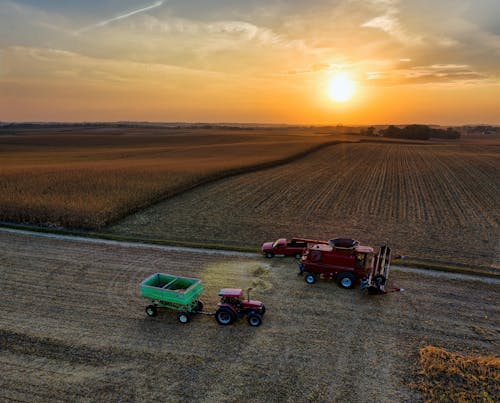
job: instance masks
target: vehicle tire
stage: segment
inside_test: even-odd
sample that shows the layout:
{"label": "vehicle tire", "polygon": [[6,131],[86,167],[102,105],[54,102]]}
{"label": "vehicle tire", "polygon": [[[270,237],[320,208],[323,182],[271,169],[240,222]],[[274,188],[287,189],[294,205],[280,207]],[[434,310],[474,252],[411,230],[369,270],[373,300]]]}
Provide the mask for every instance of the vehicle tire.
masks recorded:
{"label": "vehicle tire", "polygon": [[386,281],[386,279],[384,275],[377,275],[374,279],[375,283],[380,286],[383,285],[385,285]]}
{"label": "vehicle tire", "polygon": [[296,253],[295,256],[296,259],[301,259],[302,255],[302,253]]}
{"label": "vehicle tire", "polygon": [[216,313],[215,318],[217,322],[221,325],[229,325],[233,323],[235,319],[235,314],[231,311],[227,309],[219,309]]}
{"label": "vehicle tire", "polygon": [[150,317],[154,317],[157,316],[157,308],[156,306],[151,304],[152,305],[148,305],[145,310],[147,315]]}
{"label": "vehicle tire", "polygon": [[304,278],[305,282],[308,284],[314,284],[316,281],[316,276],[314,274],[310,273],[308,273]]}
{"label": "vehicle tire", "polygon": [[268,258],[273,258],[274,254],[275,253],[270,252],[266,252],[265,257]]}
{"label": "vehicle tire", "polygon": [[189,313],[185,312],[179,312],[177,316],[179,322],[183,324],[187,324],[191,319],[191,317]]}
{"label": "vehicle tire", "polygon": [[262,321],[262,317],[260,314],[256,313],[250,313],[247,319],[250,326],[257,327],[261,325]]}
{"label": "vehicle tire", "polygon": [[354,287],[356,280],[355,276],[353,274],[349,273],[341,273],[337,278],[338,283],[342,288],[346,289],[350,289]]}

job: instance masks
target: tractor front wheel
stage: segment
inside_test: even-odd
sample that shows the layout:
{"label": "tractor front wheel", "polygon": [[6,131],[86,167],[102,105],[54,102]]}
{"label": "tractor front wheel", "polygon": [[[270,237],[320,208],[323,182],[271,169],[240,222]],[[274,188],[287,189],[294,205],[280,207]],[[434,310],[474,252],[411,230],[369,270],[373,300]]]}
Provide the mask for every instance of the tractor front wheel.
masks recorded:
{"label": "tractor front wheel", "polygon": [[349,289],[353,288],[355,283],[356,279],[354,275],[350,273],[343,273],[345,274],[340,274],[337,279],[338,282],[341,287],[345,289]]}
{"label": "tractor front wheel", "polygon": [[185,312],[180,312],[177,316],[179,322],[183,324],[187,324],[191,319],[191,317],[189,313]]}
{"label": "tractor front wheel", "polygon": [[314,284],[316,281],[316,276],[314,274],[310,273],[308,273],[304,278],[305,282],[308,284]]}
{"label": "tractor front wheel", "polygon": [[274,254],[272,252],[268,252],[265,254],[266,258],[273,258]]}
{"label": "tractor front wheel", "polygon": [[148,305],[145,310],[147,315],[150,317],[155,317],[157,314],[157,308],[156,306],[151,304],[152,305]]}
{"label": "tractor front wheel", "polygon": [[296,259],[301,259],[302,255],[302,253],[296,253],[295,256]]}
{"label": "tractor front wheel", "polygon": [[252,313],[248,315],[248,322],[250,325],[251,326],[256,327],[261,325],[262,321],[262,317],[260,314],[256,313]]}
{"label": "tractor front wheel", "polygon": [[221,325],[228,325],[232,324],[235,319],[235,314],[229,310],[227,309],[219,309],[216,313],[215,317],[217,322]]}

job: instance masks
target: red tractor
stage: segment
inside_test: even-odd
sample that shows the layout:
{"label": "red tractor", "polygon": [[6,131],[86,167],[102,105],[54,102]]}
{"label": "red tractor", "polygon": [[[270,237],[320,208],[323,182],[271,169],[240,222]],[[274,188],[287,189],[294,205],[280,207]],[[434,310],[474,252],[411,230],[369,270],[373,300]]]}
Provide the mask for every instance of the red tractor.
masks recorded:
{"label": "red tractor", "polygon": [[248,322],[251,326],[260,326],[266,309],[263,303],[259,301],[250,299],[250,289],[248,289],[248,297],[246,300],[242,299],[243,294],[243,290],[239,288],[226,288],[219,291],[220,301],[217,305],[217,310],[215,316],[217,322],[222,325],[231,325],[236,319],[246,315]]}
{"label": "red tractor", "polygon": [[305,283],[314,284],[320,277],[336,280],[341,287],[346,289],[353,288],[358,282],[371,293],[375,294],[386,293],[385,289],[388,279],[391,254],[391,249],[386,245],[382,246],[376,256],[372,247],[360,245],[358,241],[347,238],[337,238],[330,241],[326,244],[318,244],[309,246],[303,255],[299,264],[299,274],[305,274]]}

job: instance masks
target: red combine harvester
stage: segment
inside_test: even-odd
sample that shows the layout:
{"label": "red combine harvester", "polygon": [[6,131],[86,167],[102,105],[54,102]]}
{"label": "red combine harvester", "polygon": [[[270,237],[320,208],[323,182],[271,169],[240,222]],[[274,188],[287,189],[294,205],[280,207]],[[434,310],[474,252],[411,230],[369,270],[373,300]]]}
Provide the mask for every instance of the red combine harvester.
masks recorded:
{"label": "red combine harvester", "polygon": [[367,289],[370,294],[379,294],[386,293],[386,287],[388,280],[391,257],[391,249],[386,245],[381,246],[379,251],[376,255],[372,247],[360,245],[358,241],[346,238],[331,239],[328,243],[322,243],[308,246],[299,263],[299,274],[305,274],[304,280],[309,284],[314,284],[320,277],[336,280],[341,287],[347,289],[352,288],[359,282],[362,289]]}

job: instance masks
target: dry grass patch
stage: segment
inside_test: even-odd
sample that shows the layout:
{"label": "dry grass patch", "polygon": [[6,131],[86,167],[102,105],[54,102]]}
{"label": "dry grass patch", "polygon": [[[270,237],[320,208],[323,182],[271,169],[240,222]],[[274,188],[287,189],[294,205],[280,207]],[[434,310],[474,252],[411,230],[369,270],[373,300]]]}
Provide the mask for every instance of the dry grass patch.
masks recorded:
{"label": "dry grass patch", "polygon": [[421,369],[420,374],[424,378],[418,388],[423,392],[426,401],[435,401],[444,402],[448,401],[461,402],[494,402],[500,395],[500,358],[493,356],[466,356],[452,353],[440,348],[432,346],[426,346],[420,350],[420,363]]}

